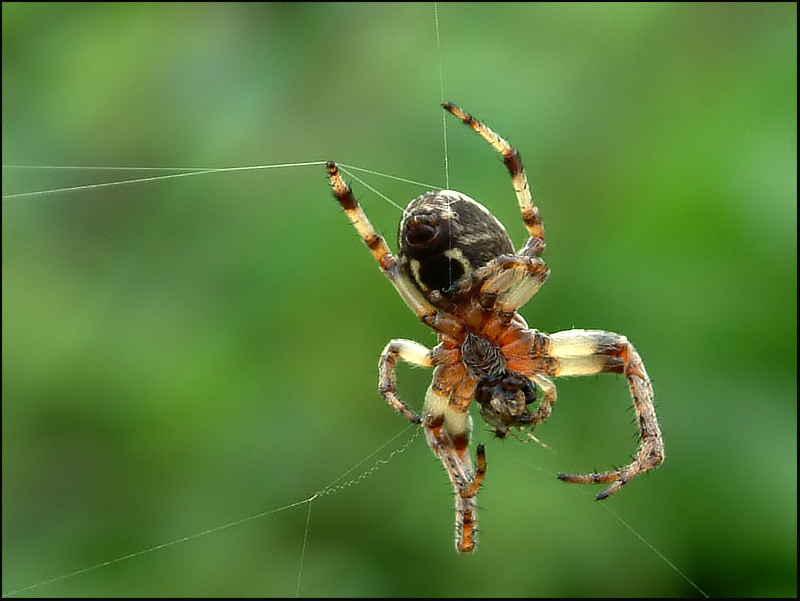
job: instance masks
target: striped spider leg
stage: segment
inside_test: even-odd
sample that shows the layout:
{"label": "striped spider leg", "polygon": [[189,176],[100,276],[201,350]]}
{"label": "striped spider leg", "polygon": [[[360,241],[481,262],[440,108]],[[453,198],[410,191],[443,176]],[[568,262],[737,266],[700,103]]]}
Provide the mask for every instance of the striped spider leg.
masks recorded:
{"label": "striped spider leg", "polygon": [[[326,164],[334,195],[389,280],[418,318],[437,333],[439,343],[432,350],[410,340],[393,340],[385,347],[379,362],[379,391],[389,405],[413,423],[422,423],[430,448],[441,461],[454,488],[456,500],[456,550],[466,553],[475,550],[477,542],[476,498],[486,474],[485,448],[480,444],[476,451],[477,468],[473,467],[468,451],[473,424],[468,409],[473,400],[478,403],[481,416],[499,439],[518,429],[533,439],[533,428],[550,416],[557,396],[552,377],[621,373],[627,378],[638,423],[639,445],[631,463],[619,469],[591,474],[557,474],[567,482],[610,484],[596,498],[604,500],[637,475],[661,464],[665,455],[653,404],[653,390],[640,356],[624,336],[605,331],[576,329],[547,335],[529,327],[517,311],[538,291],[550,272],[540,257],[545,247],[544,231],[539,212],[534,204],[519,154],[500,136],[456,106],[445,102],[442,106],[479,134],[501,155],[509,171],[529,238],[517,253],[503,225],[484,206],[458,191],[446,190],[428,192],[411,201],[403,213],[398,235],[399,254],[396,258],[372,226],[333,162]],[[426,392],[422,418],[399,397],[396,387],[395,367],[398,359],[414,365],[434,368],[432,382]]]}

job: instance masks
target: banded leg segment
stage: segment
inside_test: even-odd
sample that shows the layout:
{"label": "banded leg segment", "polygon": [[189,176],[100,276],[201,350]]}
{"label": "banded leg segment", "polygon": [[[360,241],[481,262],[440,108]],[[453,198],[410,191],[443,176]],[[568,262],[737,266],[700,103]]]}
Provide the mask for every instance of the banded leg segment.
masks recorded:
{"label": "banded leg segment", "polygon": [[432,367],[438,363],[435,353],[418,343],[409,340],[397,339],[389,342],[382,353],[379,362],[379,391],[389,405],[413,423],[422,423],[429,446],[442,463],[455,490],[456,518],[456,549],[461,552],[470,552],[476,548],[477,518],[475,498],[482,484],[486,469],[485,450],[480,444],[477,450],[477,470],[473,469],[468,450],[472,425],[469,413],[462,413],[450,406],[449,397],[436,393],[432,384],[426,396],[423,420],[397,395],[395,371],[397,360],[401,359],[413,365],[424,367]]}
{"label": "banded leg segment", "polygon": [[448,397],[438,394],[431,385],[426,395],[423,424],[429,446],[442,463],[454,488],[456,517],[455,530],[455,545],[458,552],[473,552],[477,544],[477,519],[476,496],[479,491],[485,476],[486,468],[485,450],[482,444],[477,447],[477,469],[473,468],[468,449],[472,426],[470,414],[461,412],[450,406]]}
{"label": "banded leg segment", "polygon": [[457,106],[445,101],[443,108],[458,118],[477,133],[502,155],[504,163],[509,171],[521,211],[524,224],[529,233],[529,238],[524,246],[517,254],[528,256],[537,257],[541,255],[545,247],[544,230],[538,208],[534,204],[527,178],[521,159],[517,151],[505,140],[484,124],[477,120]]}
{"label": "banded leg segment", "polygon": [[423,297],[421,293],[402,276],[397,260],[391,253],[383,237],[379,235],[358,203],[350,188],[341,177],[337,165],[328,161],[327,166],[329,180],[335,197],[343,208],[346,214],[362,239],[378,263],[385,276],[389,279],[399,294],[420,320],[427,323],[435,318],[436,311],[432,305]]}
{"label": "banded leg segment", "polygon": [[550,335],[550,353],[555,362],[551,376],[564,376],[594,375],[600,373],[622,373],[627,378],[638,425],[639,445],[631,463],[619,469],[599,473],[579,474],[557,474],[560,480],[577,483],[612,483],[595,497],[600,501],[615,493],[635,476],[658,466],[663,462],[665,455],[661,433],[655,413],[653,389],[640,355],[624,336],[609,332],[593,330],[571,330]]}
{"label": "banded leg segment", "polygon": [[481,269],[487,271],[486,281],[481,285],[481,294],[486,295],[488,299],[495,298],[494,304],[501,312],[510,313],[516,311],[536,294],[549,275],[549,270],[543,261],[537,257],[515,256],[503,256],[495,259]]}

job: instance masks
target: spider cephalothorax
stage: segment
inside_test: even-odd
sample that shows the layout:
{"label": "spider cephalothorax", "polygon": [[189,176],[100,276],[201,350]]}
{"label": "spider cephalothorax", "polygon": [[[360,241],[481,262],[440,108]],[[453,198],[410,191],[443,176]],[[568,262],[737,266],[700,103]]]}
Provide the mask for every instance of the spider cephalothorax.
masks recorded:
{"label": "spider cephalothorax", "polygon": [[[526,430],[531,438],[533,428],[550,416],[557,395],[551,377],[620,373],[627,378],[637,419],[639,442],[637,451],[629,465],[606,472],[585,474],[558,474],[559,478],[569,482],[610,484],[596,498],[605,500],[638,474],[660,465],[665,455],[654,408],[652,387],[639,354],[624,336],[600,330],[570,330],[549,335],[531,329],[517,312],[538,290],[550,273],[540,257],[545,247],[543,225],[532,199],[519,155],[503,138],[456,106],[445,102],[444,108],[460,119],[499,151],[510,173],[529,239],[516,253],[503,225],[481,204],[458,192],[447,190],[425,193],[408,204],[399,227],[399,257],[395,258],[382,238],[374,229],[333,162],[326,164],[334,194],[389,280],[419,319],[437,333],[439,343],[432,349],[405,339],[392,340],[383,351],[379,365],[379,389],[386,402],[413,423],[423,425],[429,446],[442,463],[456,492],[456,548],[464,553],[475,549],[477,530],[475,499],[486,473],[485,448],[479,444],[476,450],[477,467],[473,467],[468,448],[473,424],[467,409],[473,400],[477,401],[481,416],[501,439],[513,430]],[[396,394],[395,366],[398,358],[415,365],[435,368],[421,417]]]}
{"label": "spider cephalothorax", "polygon": [[519,429],[535,423],[534,414],[529,413],[528,406],[536,401],[536,386],[534,382],[506,369],[498,378],[484,378],[478,382],[474,399],[479,403],[481,416],[494,430],[495,435],[499,438],[505,438],[508,434],[511,427]]}

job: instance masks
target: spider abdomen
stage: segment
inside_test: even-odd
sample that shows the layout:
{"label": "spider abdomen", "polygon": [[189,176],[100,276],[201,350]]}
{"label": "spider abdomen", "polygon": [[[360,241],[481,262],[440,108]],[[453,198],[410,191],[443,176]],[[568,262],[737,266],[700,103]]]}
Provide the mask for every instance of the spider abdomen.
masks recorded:
{"label": "spider abdomen", "polygon": [[514,253],[513,245],[504,227],[484,206],[459,192],[444,190],[437,192],[428,192],[411,201],[405,210],[398,231],[399,261],[402,272],[429,301],[438,294],[448,297],[455,293],[458,281],[486,264],[497,256]]}

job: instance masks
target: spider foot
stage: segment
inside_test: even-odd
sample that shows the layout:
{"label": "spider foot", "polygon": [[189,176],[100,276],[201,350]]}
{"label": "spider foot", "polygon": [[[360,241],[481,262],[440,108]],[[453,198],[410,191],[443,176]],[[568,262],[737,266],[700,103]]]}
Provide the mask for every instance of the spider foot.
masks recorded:
{"label": "spider foot", "polygon": [[664,459],[664,451],[659,436],[649,436],[643,439],[641,446],[631,463],[618,469],[604,472],[585,474],[558,473],[557,476],[560,480],[573,483],[593,484],[600,483],[611,483],[610,486],[596,495],[596,500],[603,500],[615,493],[637,475],[648,471],[660,465]]}
{"label": "spider foot", "polygon": [[477,544],[477,520],[475,502],[474,498],[467,499],[457,498],[456,505],[456,539],[455,543],[457,551],[463,553],[470,553],[475,551]]}
{"label": "spider foot", "polygon": [[474,475],[469,483],[464,486],[457,487],[458,495],[463,499],[470,499],[476,496],[483,482],[486,471],[486,467],[485,448],[483,444],[478,444],[476,451],[476,457],[477,467]]}
{"label": "spider foot", "polygon": [[558,473],[557,478],[563,481],[572,483],[589,484],[605,483],[612,482],[611,486],[602,491],[594,497],[598,500],[604,500],[616,492],[636,475],[641,471],[637,469],[632,469],[629,467],[618,470],[600,473],[581,474],[565,473]]}
{"label": "spider foot", "polygon": [[532,440],[538,444],[542,447],[553,453],[555,453],[554,449],[550,446],[542,441],[531,432],[525,432],[528,440]]}

